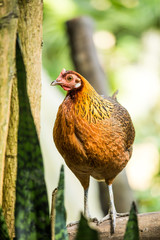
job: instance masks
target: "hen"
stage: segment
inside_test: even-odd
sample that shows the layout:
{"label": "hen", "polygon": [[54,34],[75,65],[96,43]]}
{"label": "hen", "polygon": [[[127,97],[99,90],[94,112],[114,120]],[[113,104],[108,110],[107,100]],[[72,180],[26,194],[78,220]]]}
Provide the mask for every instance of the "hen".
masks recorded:
{"label": "hen", "polygon": [[64,68],[57,79],[51,83],[52,86],[59,85],[68,92],[63,102],[59,108],[53,131],[54,142],[58,150],[64,159],[67,165],[79,180],[84,189],[84,215],[88,218],[90,218],[87,201],[90,176],[91,176],[99,181],[105,181],[108,186],[110,199],[109,213],[104,219],[111,218],[111,233],[115,231],[117,213],[114,204],[112,188],[112,183],[117,174],[123,170],[130,158],[132,153],[132,145],[134,140],[135,132],[130,116],[126,109],[118,103],[115,96],[104,98],[97,93],[85,78],[75,71],[66,71]]}

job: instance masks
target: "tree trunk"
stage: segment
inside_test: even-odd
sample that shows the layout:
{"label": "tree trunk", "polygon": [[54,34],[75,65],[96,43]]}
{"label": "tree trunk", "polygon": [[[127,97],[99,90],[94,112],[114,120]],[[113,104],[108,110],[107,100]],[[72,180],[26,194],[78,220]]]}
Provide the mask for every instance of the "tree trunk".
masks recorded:
{"label": "tree trunk", "polygon": [[15,73],[15,61],[14,63],[15,55],[15,44],[17,28],[18,19],[17,12],[17,0],[10,1],[10,0],[1,1],[0,6],[0,205],[2,205],[3,179],[4,174],[5,156],[7,141],[8,128],[9,122],[10,110],[11,94],[11,90]]}
{"label": "tree trunk", "polygon": [[[138,214],[139,231],[140,239],[141,240],[158,240],[160,237],[160,212],[153,212],[155,213]],[[129,217],[120,217],[122,218],[117,218],[116,229],[115,233],[111,236],[110,235],[110,225],[109,220],[105,221],[98,226],[97,225],[92,223],[92,227],[93,227],[98,230],[99,234],[100,240],[112,239],[113,240],[123,240],[127,222],[128,218]],[[74,240],[76,235],[78,225],[77,224],[71,227],[68,227],[69,240]]]}
{"label": "tree trunk", "polygon": [[17,136],[19,121],[19,110],[17,88],[17,80],[15,66],[15,59],[16,35],[18,35],[20,45],[24,60],[27,77],[27,91],[34,122],[39,136],[40,132],[40,105],[41,83],[41,54],[42,32],[42,20],[43,12],[42,10],[43,4],[41,0],[34,0],[28,1],[22,0],[16,1],[18,0],[5,0],[0,2],[0,53],[1,57],[0,70],[0,207],[2,204],[3,211],[6,221],[11,239],[15,236],[14,227],[15,223],[14,218],[16,181],[17,171]]}
{"label": "tree trunk", "polygon": [[31,106],[31,110],[38,134],[40,134],[40,110],[41,88],[41,66],[42,62],[41,58],[42,38],[42,25],[43,9],[43,5],[42,0],[30,0],[32,1],[19,0],[19,6],[20,14],[18,24],[18,34],[19,36],[21,49],[23,56],[27,77],[27,88],[29,100]]}
{"label": "tree trunk", "polygon": [[[71,20],[67,22],[67,30],[69,38],[72,58],[76,68],[76,70],[86,78],[96,90],[100,94],[105,96],[109,91],[109,84],[107,84],[106,78],[102,68],[99,62],[96,51],[93,41],[93,23],[91,19],[87,17],[76,18]],[[131,203],[133,200],[133,194],[129,186],[125,172],[124,170],[122,173],[117,176],[113,184],[115,200],[115,204],[118,212],[124,212],[129,211]],[[99,189],[101,205],[104,214],[106,214],[108,210],[108,193],[107,188],[105,183],[99,183]]]}
{"label": "tree trunk", "polygon": [[89,81],[99,94],[107,95],[105,94],[108,93],[109,88],[107,85],[106,77],[100,64],[98,58],[95,47],[93,41],[92,34],[93,36],[93,22],[90,18],[86,17],[79,17],[81,18],[76,18],[67,22],[67,30],[70,42],[71,52],[72,57],[77,71],[81,74]]}
{"label": "tree trunk", "polygon": [[17,141],[18,123],[19,117],[18,110],[19,110],[18,103],[17,84],[17,80],[16,76],[13,80],[11,99],[10,116],[8,132],[6,151],[5,158],[4,178],[3,181],[3,193],[2,198],[3,196],[2,206],[4,214],[5,219],[8,227],[10,237],[14,237],[14,218],[15,196],[16,186],[17,166]]}

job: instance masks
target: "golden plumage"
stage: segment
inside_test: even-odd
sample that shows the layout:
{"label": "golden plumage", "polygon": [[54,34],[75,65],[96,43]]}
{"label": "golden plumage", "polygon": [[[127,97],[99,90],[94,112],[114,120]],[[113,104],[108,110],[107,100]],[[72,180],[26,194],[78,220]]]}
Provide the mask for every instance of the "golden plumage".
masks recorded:
{"label": "golden plumage", "polygon": [[[110,200],[109,213],[109,217],[111,220],[111,234],[115,231],[117,213],[114,204],[112,188],[112,182],[118,173],[125,167],[131,156],[132,152],[132,145],[134,140],[135,134],[134,128],[129,114],[125,108],[120,105],[116,99],[116,94],[105,99],[97,93],[89,83],[80,74],[73,71],[67,71],[63,69],[58,78],[51,85],[60,85],[64,90],[68,91],[63,103],[60,105],[54,127],[53,132],[54,141],[58,150],[63,157],[67,165],[79,180],[84,188],[84,215],[90,219],[87,202],[88,196],[89,180],[91,176],[100,181],[105,181],[108,186]],[[108,219],[108,214],[107,216],[103,219]]]}

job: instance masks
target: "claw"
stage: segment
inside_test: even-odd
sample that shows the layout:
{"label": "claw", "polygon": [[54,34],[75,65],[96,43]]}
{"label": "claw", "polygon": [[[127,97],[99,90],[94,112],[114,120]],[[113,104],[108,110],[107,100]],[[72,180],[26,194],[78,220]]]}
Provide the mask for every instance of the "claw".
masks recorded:
{"label": "claw", "polygon": [[74,221],[76,222],[72,222],[66,225],[68,226],[65,227],[71,227],[79,223],[79,221]]}
{"label": "claw", "polygon": [[94,217],[95,218],[89,218],[88,221],[90,222],[99,223],[98,219]]}
{"label": "claw", "polygon": [[116,213],[116,217],[124,217],[129,216],[129,212],[125,212],[127,213]]}
{"label": "claw", "polygon": [[[98,224],[98,222],[99,222],[97,218],[89,218],[87,219],[89,222],[93,222]],[[79,223],[79,221],[74,221],[76,222],[72,222],[66,225],[68,226],[65,227],[71,227]]]}
{"label": "claw", "polygon": [[110,219],[110,215],[108,214],[100,220],[98,224],[98,225],[105,221]]}
{"label": "claw", "polygon": [[110,224],[111,228],[110,232],[111,230],[111,235],[115,232],[116,222],[116,218],[129,216],[129,213],[119,213],[115,212],[113,213],[109,212],[106,216],[99,221],[97,225],[98,225],[107,220],[110,220]]}
{"label": "claw", "polygon": [[107,220],[110,220],[110,231],[111,235],[115,232],[116,222],[116,212],[112,213],[111,212],[109,213],[103,218],[98,222],[98,226],[99,225],[103,222]]}

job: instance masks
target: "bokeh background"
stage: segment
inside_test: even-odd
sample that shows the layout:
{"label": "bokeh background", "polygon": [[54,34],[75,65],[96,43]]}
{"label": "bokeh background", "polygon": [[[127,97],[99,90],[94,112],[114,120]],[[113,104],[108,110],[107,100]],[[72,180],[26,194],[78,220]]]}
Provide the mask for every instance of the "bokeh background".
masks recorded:
{"label": "bokeh background", "polygon": [[[128,164],[126,170],[129,183],[137,203],[139,212],[148,212],[160,210],[160,106],[160,4],[159,0],[98,0],[60,0],[56,1],[50,0],[44,0],[44,7],[43,36],[43,56],[41,118],[41,145],[44,159],[45,171],[45,177],[47,185],[49,202],[51,201],[52,191],[57,186],[60,167],[64,162],[57,150],[53,142],[52,135],[52,131],[56,115],[58,108],[65,96],[65,92],[60,88],[50,86],[51,81],[55,80],[63,68],[70,70],[75,70],[71,55],[71,49],[66,29],[66,21],[76,17],[87,16],[91,18],[94,24],[93,39],[100,63],[106,75],[106,80],[109,87],[109,93],[111,94],[119,88],[118,101],[127,108],[133,120],[136,131],[136,136],[132,158]],[[83,208],[83,190],[79,182],[65,165],[65,182],[66,186],[65,191],[65,200],[67,212],[67,222],[77,220],[80,212]],[[102,217],[102,211],[100,207],[98,189],[97,185],[95,180],[91,180],[91,185],[89,196],[90,211],[93,216]]]}

